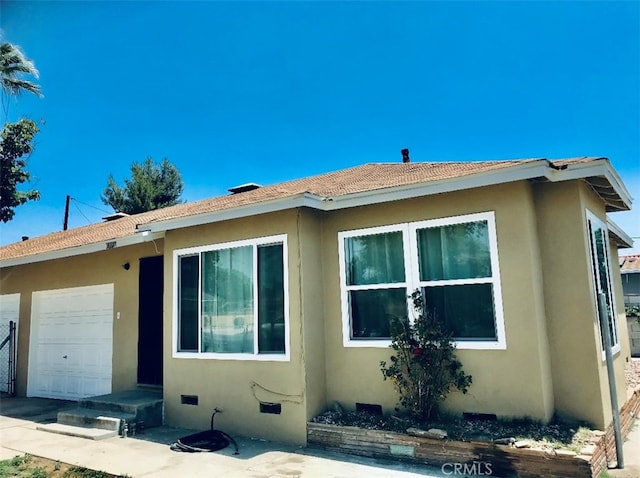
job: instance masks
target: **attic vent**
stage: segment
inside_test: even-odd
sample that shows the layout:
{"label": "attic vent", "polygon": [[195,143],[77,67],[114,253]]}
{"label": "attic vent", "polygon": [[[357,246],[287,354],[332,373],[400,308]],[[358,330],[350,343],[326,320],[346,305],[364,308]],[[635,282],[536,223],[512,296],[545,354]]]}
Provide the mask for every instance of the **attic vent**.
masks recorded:
{"label": "attic vent", "polygon": [[117,212],[115,213],[101,218],[107,222],[108,222],[123,218],[128,216],[130,215],[122,212]]}
{"label": "attic vent", "polygon": [[235,194],[251,191],[257,189],[261,187],[261,185],[254,183],[246,183],[241,185],[230,188],[228,190],[230,193]]}

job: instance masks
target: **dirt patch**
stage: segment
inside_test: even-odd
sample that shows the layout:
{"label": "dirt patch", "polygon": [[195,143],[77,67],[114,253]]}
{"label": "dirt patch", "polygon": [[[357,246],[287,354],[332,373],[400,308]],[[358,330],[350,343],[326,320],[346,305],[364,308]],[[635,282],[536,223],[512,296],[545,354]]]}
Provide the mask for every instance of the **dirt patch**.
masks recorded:
{"label": "dirt patch", "polygon": [[11,459],[0,461],[0,476],[8,476],[20,478],[123,478],[115,475],[100,471],[92,470],[86,468],[68,464],[58,461],[26,454],[28,455],[17,456]]}

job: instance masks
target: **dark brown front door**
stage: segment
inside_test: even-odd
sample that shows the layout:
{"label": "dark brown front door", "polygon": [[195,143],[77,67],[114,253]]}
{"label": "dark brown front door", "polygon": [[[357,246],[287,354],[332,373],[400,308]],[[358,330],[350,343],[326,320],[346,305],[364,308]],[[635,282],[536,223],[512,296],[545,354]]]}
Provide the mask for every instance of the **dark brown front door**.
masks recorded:
{"label": "dark brown front door", "polygon": [[138,384],[162,385],[162,369],[163,309],[163,256],[157,256],[140,259],[139,288],[139,330],[138,353]]}

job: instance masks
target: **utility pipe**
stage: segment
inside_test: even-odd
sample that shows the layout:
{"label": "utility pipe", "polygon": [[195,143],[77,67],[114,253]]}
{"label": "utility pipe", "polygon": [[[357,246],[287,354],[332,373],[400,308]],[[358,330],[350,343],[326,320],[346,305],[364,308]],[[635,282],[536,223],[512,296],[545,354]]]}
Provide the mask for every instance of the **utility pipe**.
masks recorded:
{"label": "utility pipe", "polygon": [[598,292],[598,305],[600,318],[603,330],[603,337],[610,395],[612,409],[614,432],[616,449],[617,463],[617,468],[621,469],[624,468],[623,448],[623,444],[620,421],[617,393],[611,348],[610,323],[608,309],[604,292]]}

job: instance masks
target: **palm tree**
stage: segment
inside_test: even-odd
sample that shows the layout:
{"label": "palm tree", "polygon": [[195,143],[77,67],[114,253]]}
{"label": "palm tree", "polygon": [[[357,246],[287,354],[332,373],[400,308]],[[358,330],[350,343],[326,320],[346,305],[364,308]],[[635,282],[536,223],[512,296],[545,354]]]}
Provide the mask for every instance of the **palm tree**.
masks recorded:
{"label": "palm tree", "polygon": [[33,61],[27,59],[19,47],[7,42],[0,44],[0,80],[2,83],[2,89],[5,94],[13,96],[19,96],[24,91],[30,92],[39,96],[43,96],[40,90],[40,86],[36,83],[19,78],[19,75],[26,74],[33,76],[37,79],[39,75],[38,71],[35,67]]}

